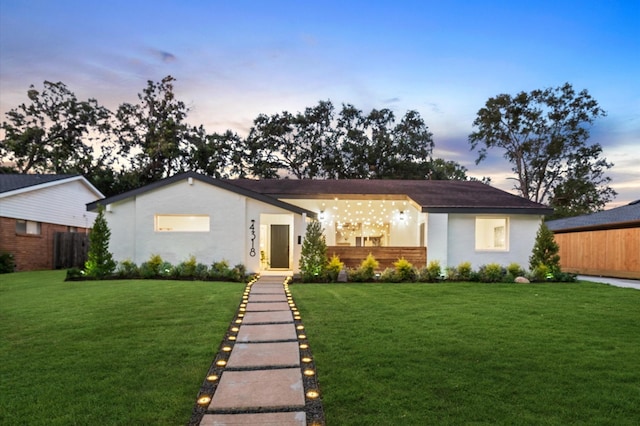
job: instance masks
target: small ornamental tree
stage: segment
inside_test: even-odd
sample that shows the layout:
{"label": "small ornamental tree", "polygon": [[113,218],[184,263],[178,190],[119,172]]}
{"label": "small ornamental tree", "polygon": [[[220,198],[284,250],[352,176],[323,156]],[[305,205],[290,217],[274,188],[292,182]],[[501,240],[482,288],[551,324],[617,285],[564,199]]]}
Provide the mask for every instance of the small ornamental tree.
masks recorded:
{"label": "small ornamental tree", "polygon": [[88,259],[85,264],[85,274],[90,277],[101,278],[111,275],[115,271],[116,263],[113,259],[111,254],[108,249],[111,232],[104,216],[104,207],[100,206],[92,229],[89,235],[89,246]]}
{"label": "small ornamental tree", "polygon": [[321,225],[319,221],[312,221],[307,227],[301,251],[301,256],[299,264],[303,280],[308,281],[317,281],[324,277],[328,263],[326,242]]}
{"label": "small ornamental tree", "polygon": [[530,259],[530,270],[532,271],[541,265],[546,266],[551,271],[560,271],[559,261],[560,263],[559,246],[555,241],[553,232],[542,222],[536,236],[535,242]]}

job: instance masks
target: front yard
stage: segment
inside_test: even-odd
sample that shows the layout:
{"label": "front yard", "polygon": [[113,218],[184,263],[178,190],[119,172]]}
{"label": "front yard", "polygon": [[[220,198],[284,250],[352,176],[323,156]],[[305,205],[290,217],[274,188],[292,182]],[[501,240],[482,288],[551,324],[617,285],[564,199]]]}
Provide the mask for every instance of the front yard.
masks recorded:
{"label": "front yard", "polygon": [[[315,356],[327,425],[497,424],[638,424],[640,415],[640,291],[597,284],[444,284],[308,284],[291,286]],[[189,420],[196,394],[241,299],[243,284],[188,281],[109,281],[63,282],[64,271],[0,275],[0,424],[60,425],[75,424],[185,424]]]}

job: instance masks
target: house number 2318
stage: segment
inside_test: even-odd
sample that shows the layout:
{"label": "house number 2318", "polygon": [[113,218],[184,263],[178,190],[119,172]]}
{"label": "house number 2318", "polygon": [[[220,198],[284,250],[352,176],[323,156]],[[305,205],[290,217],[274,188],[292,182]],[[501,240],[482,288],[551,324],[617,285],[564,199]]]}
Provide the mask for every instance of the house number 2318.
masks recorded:
{"label": "house number 2318", "polygon": [[255,257],[256,255],[255,242],[256,237],[255,228],[255,220],[251,220],[251,224],[249,228],[250,232],[250,236],[251,246],[249,253],[251,257]]}

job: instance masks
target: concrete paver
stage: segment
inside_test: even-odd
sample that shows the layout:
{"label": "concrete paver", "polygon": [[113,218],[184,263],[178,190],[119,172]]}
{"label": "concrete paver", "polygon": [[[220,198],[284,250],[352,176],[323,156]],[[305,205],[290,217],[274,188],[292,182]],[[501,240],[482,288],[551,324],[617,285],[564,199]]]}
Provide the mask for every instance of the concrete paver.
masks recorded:
{"label": "concrete paver", "polygon": [[210,414],[203,416],[200,426],[223,426],[242,425],[247,426],[251,425],[297,426],[306,426],[306,416],[305,412],[287,412],[285,413],[268,413],[246,414]]}
{"label": "concrete paver", "polygon": [[290,305],[286,302],[251,302],[246,305],[246,312],[259,311],[285,311],[290,310]]}
{"label": "concrete paver", "polygon": [[243,343],[254,342],[284,341],[288,340],[295,341],[297,338],[297,334],[293,323],[289,324],[277,324],[255,325],[242,325],[239,330],[237,337],[237,342]]}
{"label": "concrete paver", "polygon": [[280,294],[254,294],[253,291],[249,294],[248,303],[257,302],[287,302],[287,297],[281,290]]}
{"label": "concrete paver", "polygon": [[232,371],[225,371],[222,375],[217,389],[209,405],[209,410],[229,410],[233,409],[244,410],[249,409],[304,408],[305,400],[301,373],[299,368],[285,368],[272,370]]}
{"label": "concrete paver", "polygon": [[247,312],[244,317],[242,324],[248,325],[252,324],[265,323],[293,323],[293,316],[291,311],[267,311],[263,312]]}
{"label": "concrete paver", "polygon": [[235,344],[226,367],[233,368],[273,367],[285,367],[300,366],[300,360],[298,342],[278,342],[276,343],[239,343]]}

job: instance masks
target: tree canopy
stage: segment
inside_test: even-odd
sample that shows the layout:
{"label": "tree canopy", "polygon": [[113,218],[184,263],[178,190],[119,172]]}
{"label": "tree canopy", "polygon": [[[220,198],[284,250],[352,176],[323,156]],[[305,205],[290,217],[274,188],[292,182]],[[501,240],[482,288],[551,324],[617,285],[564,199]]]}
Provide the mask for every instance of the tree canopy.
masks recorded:
{"label": "tree canopy", "polygon": [[556,217],[586,213],[599,210],[616,195],[608,185],[610,179],[603,174],[613,165],[602,158],[602,148],[598,143],[589,144],[589,128],[597,118],[607,115],[585,89],[577,93],[569,83],[560,87],[521,92],[514,96],[503,94],[490,98],[479,111],[473,123],[475,130],[469,137],[471,148],[478,151],[477,164],[487,158],[490,149],[501,149],[504,156],[511,164],[516,177],[515,189],[524,197],[535,202],[548,203],[557,209]]}
{"label": "tree canopy", "polygon": [[[0,172],[41,173],[81,173],[107,196],[130,190],[180,172],[190,170],[218,178],[376,179],[443,179],[468,180],[467,169],[457,162],[433,157],[434,139],[425,121],[417,111],[409,110],[398,120],[391,109],[374,109],[366,113],[350,103],[336,108],[330,100],[324,100],[299,112],[282,111],[274,114],[259,114],[245,138],[230,130],[220,133],[208,133],[202,125],[195,126],[188,123],[189,108],[174,93],[175,78],[168,76],[158,82],[148,81],[135,103],[122,103],[113,114],[94,99],[80,100],[62,83],[45,82],[42,91],[30,86],[27,94],[28,102],[10,110],[0,127],[3,133],[0,143]],[[526,199],[551,204],[561,216],[580,214],[600,209],[615,195],[604,172],[613,165],[604,159],[600,144],[588,144],[588,126],[605,113],[585,90],[578,93],[568,84],[558,88],[522,92],[514,96],[503,94],[489,99],[473,123],[475,130],[469,137],[472,149],[478,150],[478,162],[485,160],[492,149],[501,149],[516,174],[516,188]]]}

